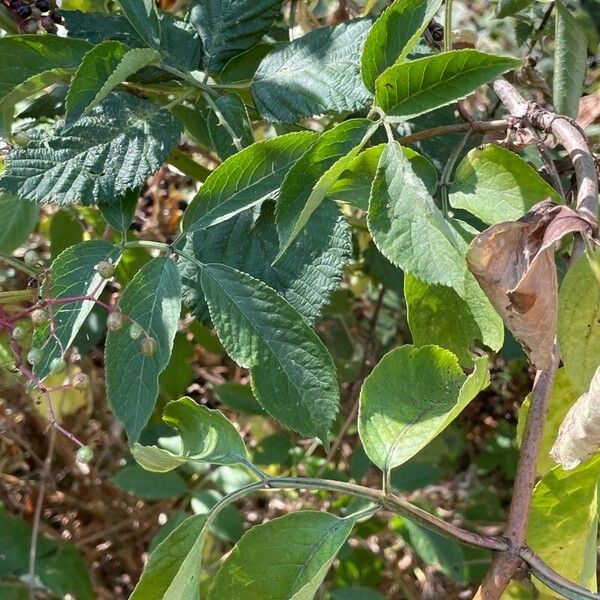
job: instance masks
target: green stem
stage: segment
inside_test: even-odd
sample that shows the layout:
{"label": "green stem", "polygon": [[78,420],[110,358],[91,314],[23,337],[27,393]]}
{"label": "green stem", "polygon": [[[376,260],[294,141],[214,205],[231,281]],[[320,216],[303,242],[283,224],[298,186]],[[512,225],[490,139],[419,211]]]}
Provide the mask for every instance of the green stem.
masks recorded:
{"label": "green stem", "polygon": [[212,87],[201,81],[197,79],[191,75],[178,69],[165,64],[161,64],[160,68],[165,71],[175,75],[193,86],[198,88],[209,94],[214,96],[218,96],[218,93]]}
{"label": "green stem", "polygon": [[211,97],[207,94],[203,94],[206,101],[212,109],[216,116],[219,122],[225,129],[231,138],[234,146],[239,153],[243,148],[240,139],[233,128],[229,123],[217,105]]}
{"label": "green stem", "polygon": [[131,248],[145,248],[158,250],[161,252],[169,253],[174,251],[168,244],[160,242],[148,240],[134,240],[132,241],[127,241],[120,246],[124,249]]}
{"label": "green stem", "polygon": [[455,147],[452,152],[445,165],[441,175],[439,185],[441,190],[442,208],[444,215],[447,215],[449,208],[449,204],[448,189],[452,182],[452,177],[456,163],[465,146],[472,134],[472,131],[467,131],[459,143]]}
{"label": "green stem", "polygon": [[32,277],[38,277],[39,273],[37,270],[12,256],[6,253],[0,252],[0,262],[4,262],[8,264],[8,265],[29,275]]}
{"label": "green stem", "polygon": [[446,0],[445,9],[444,32],[444,51],[452,51],[452,8],[453,0]]}
{"label": "green stem", "polygon": [[12,291],[0,292],[0,304],[12,304],[35,299],[37,296],[37,290],[33,289],[28,289],[24,290],[16,290]]}

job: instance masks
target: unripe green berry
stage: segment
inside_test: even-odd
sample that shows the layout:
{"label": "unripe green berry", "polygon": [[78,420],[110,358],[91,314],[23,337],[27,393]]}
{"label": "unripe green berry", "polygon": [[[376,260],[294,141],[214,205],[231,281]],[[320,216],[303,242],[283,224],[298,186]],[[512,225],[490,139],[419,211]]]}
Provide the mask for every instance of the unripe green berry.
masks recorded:
{"label": "unripe green berry", "polygon": [[141,336],[143,332],[143,328],[138,324],[137,323],[133,323],[130,328],[129,330],[129,334],[132,339],[137,339]]}
{"label": "unripe green berry", "polygon": [[86,390],[89,386],[89,378],[87,374],[81,372],[76,374],[73,378],[72,383],[72,387],[77,390]]}
{"label": "unripe green berry", "polygon": [[50,370],[51,374],[59,374],[65,371],[67,365],[64,359],[60,357],[57,357],[52,360],[50,364]]}
{"label": "unripe green berry", "polygon": [[27,335],[27,329],[20,325],[16,325],[18,326],[15,326],[12,333],[12,337],[16,340],[20,341],[24,339]]}
{"label": "unripe green berry", "polygon": [[93,458],[93,453],[92,449],[88,446],[83,446],[78,449],[76,456],[79,463],[87,464],[91,462]]}
{"label": "unripe green berry", "polygon": [[34,250],[31,250],[31,249],[26,251],[23,257],[24,261],[27,265],[34,265],[40,262],[40,257],[38,253]]}
{"label": "unripe green berry", "polygon": [[36,347],[32,347],[27,355],[27,360],[31,365],[35,365],[42,361],[43,353],[41,349]]}
{"label": "unripe green berry", "polygon": [[95,267],[95,269],[103,278],[108,279],[113,276],[115,270],[115,266],[111,260],[103,261],[98,263]]}
{"label": "unripe green berry", "polygon": [[109,331],[116,331],[120,329],[123,325],[123,315],[118,310],[109,314],[107,318],[107,327]]}
{"label": "unripe green berry", "polygon": [[34,310],[31,314],[31,320],[33,324],[37,327],[43,325],[47,322],[49,318],[48,314],[46,310],[41,308]]}
{"label": "unripe green berry", "polygon": [[15,146],[23,147],[28,145],[30,143],[31,139],[29,135],[27,133],[23,132],[18,132],[20,133],[16,133],[13,137],[13,141]]}
{"label": "unripe green berry", "polygon": [[153,337],[145,337],[141,343],[141,350],[142,354],[149,356],[153,354],[156,350],[157,346],[156,341]]}

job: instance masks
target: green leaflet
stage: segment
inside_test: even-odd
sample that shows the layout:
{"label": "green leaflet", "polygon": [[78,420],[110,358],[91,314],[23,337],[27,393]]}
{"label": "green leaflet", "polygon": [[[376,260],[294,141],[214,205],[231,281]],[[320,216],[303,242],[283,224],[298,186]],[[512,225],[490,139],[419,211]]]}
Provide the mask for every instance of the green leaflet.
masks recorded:
{"label": "green leaflet", "polygon": [[428,283],[453,287],[462,297],[465,293],[465,283],[468,276],[465,255],[466,251],[457,240],[457,235],[435,204],[424,184],[416,175],[398,143],[388,143],[381,156],[372,187],[368,215],[368,227],[379,250],[395,265]]}
{"label": "green leaflet", "polygon": [[37,225],[39,213],[39,207],[31,202],[6,194],[0,194],[0,221],[3,225],[0,229],[0,251],[5,252],[11,252],[17,248],[24,242]]}
{"label": "green leaflet", "polygon": [[587,252],[577,259],[567,272],[560,287],[559,294],[557,337],[560,352],[566,373],[578,394],[586,392],[594,374],[600,363],[600,252],[596,251],[591,253]]}
{"label": "green leaflet", "polygon": [[367,88],[372,91],[375,89],[375,79],[389,67],[404,60],[412,48],[418,41],[428,24],[437,12],[442,4],[442,0],[396,0],[393,4],[386,9],[373,25],[366,40],[362,56],[362,78]]}
{"label": "green leaflet", "polygon": [[4,57],[0,66],[0,100],[26,81],[47,71],[61,70],[68,71],[75,70],[81,62],[84,55],[93,47],[88,43],[82,40],[61,37],[54,35],[34,36],[25,34],[0,38],[0,56]]}
{"label": "green leaflet", "polygon": [[122,468],[114,475],[110,479],[111,483],[126,492],[144,499],[152,501],[164,500],[185,495],[189,492],[185,479],[178,472],[163,473],[150,472],[135,464],[130,464]]}
{"label": "green leaflet", "polygon": [[[273,202],[263,203],[261,211],[247,211],[226,222],[187,236],[185,250],[202,263],[220,263],[237,269],[256,277],[277,291],[310,323],[314,322],[328,301],[331,294],[339,285],[344,267],[351,257],[351,243],[350,228],[333,203],[325,203],[318,208],[310,219],[308,227],[303,230],[280,260],[272,264],[279,250],[273,212]],[[195,263],[182,258],[179,263],[184,281],[184,299],[196,315],[205,320],[208,316],[200,284],[200,271]],[[236,244],[230,243],[235,238]]]}
{"label": "green leaflet", "polygon": [[[547,473],[536,486],[534,491],[526,540],[536,554],[551,567],[569,580],[579,584],[592,591],[596,591],[596,562],[598,519],[598,481],[600,474],[600,459],[596,458],[571,471],[563,471],[560,467],[556,467]],[[549,594],[553,597],[563,598],[562,594],[552,592],[549,588],[537,584],[545,594]]]}
{"label": "green leaflet", "polygon": [[[567,376],[565,369],[560,367],[556,374],[549,400],[548,412],[544,425],[543,435],[537,461],[537,473],[541,477],[557,465],[550,455],[550,451],[556,439],[559,428],[571,406],[577,401],[578,395]],[[521,406],[519,411],[517,429],[517,438],[520,442],[523,436],[531,399],[530,393]]]}
{"label": "green leaflet", "polygon": [[215,464],[247,464],[247,454],[245,446],[236,428],[221,412],[197,404],[188,396],[179,400],[167,403],[163,415],[163,421],[178,431],[181,439],[181,453],[177,455],[155,446],[146,447],[136,443],[132,448],[132,453],[137,462],[143,467],[151,471],[164,472],[172,469],[187,461]]}
{"label": "green leaflet", "polygon": [[78,202],[89,204],[103,201],[110,203],[130,189],[139,185],[159,167],[179,138],[180,126],[171,114],[152,103],[123,92],[113,92],[86,117],[67,129],[63,123],[59,123],[49,134],[41,130],[30,130],[31,141],[26,147],[15,149],[8,155],[5,172],[0,179],[0,189],[38,203],[51,201],[60,204]]}
{"label": "green leaflet", "polygon": [[447,427],[479,392],[489,384],[486,356],[476,359],[474,372],[467,377],[460,368],[457,357],[450,351],[431,345],[420,347],[405,345],[387,353],[365,380],[361,391],[358,424],[359,434],[369,459],[387,475],[390,470],[406,462]]}
{"label": "green leaflet", "polygon": [[255,396],[265,410],[285,426],[303,435],[317,437],[324,441],[338,411],[339,391],[333,362],[324,345],[298,312],[273,290],[259,280],[224,265],[211,264],[203,267],[201,282],[218,336],[230,356],[240,365],[250,370]]}
{"label": "green leaflet", "polygon": [[65,120],[68,125],[72,124],[81,117],[86,115],[96,106],[118,85],[142,68],[160,60],[160,55],[156,50],[146,49],[130,49],[118,41],[107,41],[96,46],[84,56],[82,63],[76,71],[71,83],[65,102],[66,111]]}
{"label": "green leaflet", "polygon": [[533,3],[534,0],[499,0],[497,8],[496,13],[497,18],[501,19],[510,16],[514,15]]}
{"label": "green leaflet", "polygon": [[179,600],[199,598],[199,573],[201,564],[202,534],[206,520],[206,515],[202,514],[189,517],[163,540],[150,555],[141,577],[129,600]]}
{"label": "green leaflet", "polygon": [[351,532],[354,522],[351,518],[341,519],[327,513],[307,510],[289,514],[252,528],[242,537],[215,577],[208,595],[208,600],[229,600],[242,597],[246,600],[312,600],[343,543]]}
{"label": "green leaflet", "polygon": [[[210,111],[207,124],[212,146],[223,160],[237,153],[236,142],[243,147],[250,146],[254,141],[252,129],[245,105],[241,97],[236,94],[227,94],[219,97],[214,101],[221,115],[219,120],[214,111]],[[224,126],[220,119],[225,121],[233,132],[233,136]]]}
{"label": "green leaflet", "polygon": [[560,195],[530,166],[515,153],[494,144],[490,144],[470,151],[456,169],[454,181],[450,189],[450,201],[453,207],[465,209],[486,223],[492,224],[519,219],[535,204],[549,198],[559,203],[563,202]]}
{"label": "green leaflet", "polygon": [[586,36],[576,19],[562,1],[556,1],[556,30],[555,34],[556,46],[554,61],[553,95],[555,110],[559,113],[575,118],[578,114],[579,102],[583,88],[587,65],[587,57]]}
{"label": "green leaflet", "polygon": [[[222,508],[210,525],[208,530],[219,539],[229,542],[235,543],[244,534],[244,520],[239,510],[234,506],[230,504]],[[212,490],[201,490],[194,492],[193,496],[190,503],[192,509],[195,514],[207,515],[210,511],[223,497],[218,491]]]}
{"label": "green leaflet", "polygon": [[366,19],[345,22],[335,27],[321,27],[288,44],[280,46],[266,56],[259,65],[252,82],[251,89],[257,110],[267,120],[275,122],[294,122],[304,117],[322,114],[337,114],[356,111],[366,107],[372,98],[361,80],[359,59],[371,22]]}
{"label": "green leaflet", "polygon": [[128,227],[132,223],[139,198],[140,193],[140,189],[134,188],[118,198],[117,200],[111,203],[100,203],[99,208],[104,218],[108,224],[118,231],[123,232],[127,231]]}
{"label": "green leaflet", "polygon": [[198,0],[193,5],[190,12],[189,20],[199,33],[203,44],[204,64],[209,72],[219,72],[230,58],[250,48],[260,41],[280,12],[281,0]]}
{"label": "green leaflet", "polygon": [[129,334],[129,323],[116,331],[109,331],[105,346],[106,384],[107,398],[114,413],[125,427],[130,443],[136,442],[154,408],[159,389],[158,377],[168,364],[181,308],[181,282],[178,270],[174,262],[165,256],[151,260],[140,269],[122,292],[117,309],[134,320],[158,343],[153,355],[144,355],[140,348],[141,339],[132,339]]}
{"label": "green leaflet", "polygon": [[232,382],[225,382],[225,383],[215,386],[213,390],[219,402],[236,411],[252,415],[265,415],[265,412],[256,400],[252,392],[251,386]]}
{"label": "green leaflet", "polygon": [[137,33],[147,46],[157,49],[160,47],[161,35],[161,28],[156,3],[152,0],[117,0],[127,18]]}
{"label": "green leaflet", "polygon": [[376,81],[375,100],[383,111],[390,115],[401,116],[408,119],[461,99],[477,89],[481,85],[487,83],[505,72],[520,66],[521,60],[489,54],[470,49],[447,52],[394,65],[385,71]]}
{"label": "green leaflet", "polygon": [[182,228],[184,232],[193,232],[220,223],[276,194],[291,167],[317,139],[317,134],[310,132],[300,132],[287,134],[252,144],[221,164],[218,168],[209,175],[198,193],[184,214]]}
{"label": "green leaflet", "polygon": [[493,350],[500,350],[504,340],[504,329],[501,321],[474,279],[468,279],[463,300],[453,289],[445,286],[426,284],[407,272],[404,281],[404,289],[409,327],[415,345],[435,344],[452,351],[464,367],[472,367],[473,363],[471,347],[474,340],[479,340]]}
{"label": "green leaflet", "polygon": [[84,228],[81,223],[76,214],[65,209],[61,209],[54,214],[50,222],[49,237],[52,261],[54,260],[65,250],[72,246],[80,243],[84,241]]}
{"label": "green leaflet", "polygon": [[[100,240],[94,240],[81,243],[70,247],[60,254],[51,265],[50,274],[50,288],[45,283],[41,290],[44,297],[51,295],[54,300],[84,296],[99,296],[107,282],[94,269],[99,262],[109,260],[118,261],[120,251],[110,243]],[[54,335],[50,336],[49,326],[45,325],[35,331],[31,345],[43,348],[43,359],[34,367],[34,372],[41,380],[50,373],[50,364],[54,358],[60,357],[71,345],[94,305],[94,301],[86,300],[54,305],[52,309],[54,324]]]}
{"label": "green leaflet", "polygon": [[325,197],[339,176],[349,165],[378,127],[378,124],[366,119],[352,119],[344,122],[321,135],[317,141],[292,167],[284,179],[276,209],[276,220],[281,248],[277,258],[281,256],[304,227],[313,213]]}

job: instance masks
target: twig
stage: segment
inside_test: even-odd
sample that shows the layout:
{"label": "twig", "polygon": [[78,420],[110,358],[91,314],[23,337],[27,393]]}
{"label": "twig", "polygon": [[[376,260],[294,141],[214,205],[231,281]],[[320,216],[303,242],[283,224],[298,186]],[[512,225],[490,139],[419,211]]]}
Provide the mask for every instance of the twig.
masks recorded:
{"label": "twig", "polygon": [[34,598],[36,560],[37,552],[37,542],[44,499],[46,484],[50,471],[53,456],[56,431],[52,429],[49,436],[48,449],[43,468],[41,473],[37,499],[32,527],[29,557],[29,568],[28,585],[30,598]]}
{"label": "twig", "polygon": [[399,139],[401,144],[406,145],[420,141],[450,134],[470,132],[481,134],[496,131],[504,132],[511,126],[507,120],[501,119],[502,120],[484,121],[475,121],[463,123],[450,124],[424,130],[410,134]]}

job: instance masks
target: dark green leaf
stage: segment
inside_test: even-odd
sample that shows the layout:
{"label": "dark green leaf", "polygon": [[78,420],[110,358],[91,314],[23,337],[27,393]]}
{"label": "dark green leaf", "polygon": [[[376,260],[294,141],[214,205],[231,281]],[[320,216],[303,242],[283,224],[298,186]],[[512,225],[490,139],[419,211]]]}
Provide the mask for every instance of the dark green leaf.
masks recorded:
{"label": "dark green leaf", "polygon": [[[118,248],[100,239],[72,246],[59,255],[52,264],[50,271],[50,286],[44,285],[42,291],[43,296],[51,295],[55,299],[62,299],[92,295],[97,298],[104,288],[106,281],[95,270],[95,266],[102,261],[112,260],[116,262],[119,256]],[[33,335],[32,346],[43,347],[43,359],[35,366],[34,371],[41,380],[50,373],[50,364],[54,358],[60,357],[70,346],[94,305],[94,301],[86,300],[57,304],[53,309],[54,333],[51,337],[48,325],[41,327]]]}
{"label": "dark green leaf", "polygon": [[271,26],[273,22],[280,12],[281,0],[196,0],[190,12],[190,21],[199,32],[203,43],[204,63],[209,72],[219,72],[230,58],[254,46]]}
{"label": "dark green leaf", "polygon": [[318,337],[306,323],[298,312],[273,290],[257,279],[223,265],[213,265],[203,267],[201,282],[216,330],[229,355],[242,366],[250,369],[255,395],[265,410],[284,425],[306,436],[318,436],[324,441],[338,411],[339,393],[333,361]]}
{"label": "dark green leaf", "polygon": [[[188,236],[185,250],[204,263],[221,263],[247,273],[258,278],[281,294],[307,321],[312,322],[319,316],[331,293],[339,284],[344,267],[350,258],[351,244],[349,227],[333,203],[323,204],[314,214],[307,227],[303,230],[280,260],[272,264],[279,250],[273,212],[273,203],[264,203],[260,213],[247,211],[226,222]],[[180,265],[185,285],[185,301],[199,317],[207,319],[208,315],[199,283],[200,275],[197,265],[182,258]],[[235,244],[230,243],[233,239],[237,240]]]}
{"label": "dark green leaf", "polygon": [[373,26],[366,40],[362,57],[362,77],[368,89],[374,91],[376,78],[389,67],[404,60],[412,48],[418,41],[428,24],[440,8],[443,0],[397,0],[386,9]]}
{"label": "dark green leaf", "polygon": [[251,529],[243,536],[216,575],[208,595],[208,600],[229,600],[242,597],[246,600],[279,600],[286,598],[310,599],[316,593],[337,553],[350,533],[354,523],[352,519],[341,519],[325,512],[302,511],[283,516]]}
{"label": "dark green leaf", "polygon": [[155,501],[185,495],[188,490],[186,483],[182,476],[178,472],[160,473],[150,472],[137,465],[133,464],[124,467],[115,474],[110,480],[112,484],[129,493],[138,496],[143,499]]}
{"label": "dark green leaf", "polygon": [[0,251],[9,253],[18,248],[20,244],[26,240],[29,235],[35,228],[37,224],[39,215],[39,207],[33,203],[7,194],[0,194],[0,221],[3,225],[0,229]]}
{"label": "dark green leaf", "polygon": [[156,49],[160,47],[161,34],[161,30],[156,3],[152,0],[117,0],[127,18],[137,33],[147,46]]}
{"label": "dark green leaf", "polygon": [[200,191],[188,207],[184,215],[182,228],[184,232],[200,230],[228,219],[242,211],[276,195],[286,175],[292,166],[316,140],[316,134],[309,132],[287,134],[256,143],[241,151],[218,167],[205,181]]}
{"label": "dark green leaf", "polygon": [[186,390],[194,379],[195,373],[193,365],[194,359],[194,346],[186,337],[184,333],[176,333],[170,360],[166,368],[161,374],[159,378],[159,384],[161,397],[171,400],[178,398],[185,394]]}
{"label": "dark green leaf", "polygon": [[402,63],[389,68],[376,81],[376,101],[386,114],[410,118],[451,103],[464,97],[476,90],[479,86],[492,80],[505,72],[520,66],[521,61],[513,58],[493,55],[470,49],[446,52]]}
{"label": "dark green leaf", "polygon": [[237,411],[252,415],[266,415],[265,411],[258,403],[252,392],[251,386],[232,382],[226,382],[213,388],[215,394],[219,402]]}
{"label": "dark green leaf", "polygon": [[[219,118],[214,111],[209,112],[208,129],[212,144],[218,155],[224,160],[238,152],[236,144],[246,147],[251,145],[254,139],[250,123],[244,102],[238,94],[226,94],[216,99],[215,103],[220,113]],[[226,129],[222,121],[226,122],[233,134]]]}
{"label": "dark green leaf", "polygon": [[151,336],[156,340],[157,349],[151,356],[141,353],[141,339],[132,339],[129,333],[129,323],[116,331],[109,331],[105,347],[106,381],[107,398],[114,413],[123,424],[131,443],[136,441],[153,410],[159,390],[158,377],[168,364],[177,327],[181,306],[181,280],[175,263],[167,257],[160,257],[147,262],[125,288],[119,300],[118,309],[125,315],[133,319]]}
{"label": "dark green leaf", "polygon": [[575,118],[578,114],[580,97],[581,97],[585,78],[587,63],[587,56],[586,37],[578,22],[567,7],[560,0],[555,3],[557,16],[556,21],[556,47],[554,57],[553,97],[555,109],[559,113]]}
{"label": "dark green leaf", "polygon": [[159,167],[179,138],[181,128],[170,113],[147,101],[123,92],[113,92],[97,107],[67,130],[63,124],[58,124],[50,134],[41,129],[30,131],[31,140],[27,147],[13,150],[7,158],[5,174],[0,178],[0,189],[37,202],[70,203],[80,201],[85,204],[104,201],[110,203],[130,189],[140,184]]}
{"label": "dark green leaf", "polygon": [[66,122],[69,126],[83,116],[87,115],[95,107],[118,85],[142,68],[150,64],[158,62],[160,56],[157,51],[149,49],[129,49],[119,41],[106,41],[95,47],[85,55],[82,63],[74,74],[66,100]]}
{"label": "dark green leaf", "polygon": [[253,79],[251,90],[259,113],[268,120],[276,122],[294,122],[304,117],[322,114],[337,114],[365,109],[371,98],[361,79],[359,60],[367,33],[371,24],[369,20],[354,20],[332,27],[319,28],[290,43],[277,48],[263,59]]}
{"label": "dark green leaf", "polygon": [[74,213],[67,210],[60,210],[52,216],[50,223],[49,237],[52,261],[54,260],[65,250],[72,246],[83,242],[85,230],[82,224]]}
{"label": "dark green leaf", "polygon": [[99,203],[99,208],[106,222],[119,232],[126,232],[133,220],[139,199],[140,189],[134,188],[118,198],[116,201],[108,203]]}

